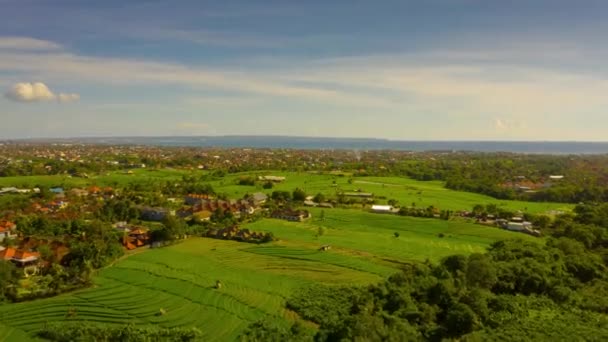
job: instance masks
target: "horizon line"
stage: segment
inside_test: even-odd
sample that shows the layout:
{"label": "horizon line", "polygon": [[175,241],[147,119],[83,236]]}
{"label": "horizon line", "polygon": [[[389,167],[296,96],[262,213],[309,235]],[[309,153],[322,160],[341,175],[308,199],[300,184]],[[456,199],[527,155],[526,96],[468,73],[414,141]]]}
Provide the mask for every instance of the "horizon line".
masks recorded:
{"label": "horizon line", "polygon": [[344,140],[360,140],[377,141],[400,142],[477,142],[520,143],[608,143],[608,140],[516,140],[470,139],[401,139],[385,138],[363,137],[342,137],[320,136],[315,136],[268,134],[261,135],[243,134],[225,134],[221,135],[141,135],[125,136],[121,135],[113,136],[75,136],[53,137],[34,137],[4,138],[0,137],[0,142],[15,141],[41,141],[91,139],[126,139],[149,138],[281,138],[304,139],[321,139]]}

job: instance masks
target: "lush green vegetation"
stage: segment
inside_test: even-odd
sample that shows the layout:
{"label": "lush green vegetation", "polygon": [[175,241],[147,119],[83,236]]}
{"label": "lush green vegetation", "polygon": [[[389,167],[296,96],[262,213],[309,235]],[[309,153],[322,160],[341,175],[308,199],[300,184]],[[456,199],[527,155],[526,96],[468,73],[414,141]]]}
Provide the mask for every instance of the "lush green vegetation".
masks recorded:
{"label": "lush green vegetation", "polygon": [[[490,243],[498,239],[519,235],[463,222],[453,222],[367,213],[354,210],[335,209],[325,211],[313,210],[314,220],[303,223],[293,223],[271,219],[260,220],[244,226],[253,230],[270,231],[281,239],[261,246],[228,241],[202,238],[189,239],[176,245],[135,254],[99,272],[94,279],[95,287],[52,298],[29,302],[0,306],[0,316],[6,324],[3,334],[33,334],[49,322],[83,321],[113,325],[130,321],[140,328],[153,324],[164,328],[181,327],[196,327],[201,330],[205,340],[233,340],[250,324],[271,315],[286,328],[295,317],[284,305],[286,299],[303,287],[319,284],[332,285],[362,285],[376,283],[411,262],[428,258],[435,260],[454,253],[482,252]],[[319,246],[330,243],[332,250],[320,251]],[[217,280],[221,280],[223,287],[217,290],[214,285]],[[395,230],[401,233],[399,238],[394,237]]]}
{"label": "lush green vegetation", "polygon": [[[0,341],[25,341],[40,338],[57,341],[85,340],[93,335],[98,340],[165,340],[326,341],[349,340],[395,341],[410,340],[604,340],[608,338],[608,279],[606,275],[608,260],[608,206],[603,204],[563,204],[606,199],[603,157],[572,157],[452,154],[409,155],[399,152],[379,151],[356,156],[347,151],[206,151],[181,149],[98,148],[100,155],[83,150],[42,157],[35,147],[25,147],[33,160],[0,157],[0,187],[41,188],[40,193],[0,195],[1,219],[14,221],[21,236],[10,244],[41,253],[37,271],[32,275],[8,262],[0,261]],[[477,220],[507,219],[520,214],[543,232],[542,239],[473,223]],[[150,232],[145,240],[160,248],[138,248],[122,257],[129,237],[110,225],[119,221]],[[267,218],[275,209],[302,208],[311,199],[324,207],[309,208],[313,219],[295,223]],[[264,207],[230,208],[231,198],[254,204],[251,194],[259,192],[269,195]],[[203,209],[181,199],[190,193],[211,195],[219,200]],[[370,213],[371,204],[387,204],[400,208],[397,215]],[[144,210],[176,211],[161,218],[145,218]],[[537,187],[534,192],[514,191],[523,180]],[[73,188],[97,189],[89,195],[68,191]],[[67,198],[71,205],[58,209],[53,203]],[[67,192],[58,196],[48,189],[62,186]],[[262,180],[259,176],[283,176],[285,180]],[[69,254],[60,257],[53,253],[65,247]],[[566,177],[551,183],[549,175],[562,175]],[[89,161],[77,160],[87,154]],[[242,214],[251,208],[253,215]]]}
{"label": "lush green vegetation", "polygon": [[132,325],[128,325],[121,327],[105,326],[97,324],[88,324],[82,322],[78,323],[58,324],[49,324],[39,331],[37,335],[47,340],[58,342],[82,342],[94,340],[98,342],[111,342],[122,341],[139,342],[154,341],[183,342],[194,341],[200,338],[201,334],[197,329],[190,329],[172,328],[168,329],[148,328],[139,328]]}
{"label": "lush green vegetation", "polygon": [[317,286],[298,292],[287,300],[287,307],[319,325],[317,333],[308,333],[296,327],[288,328],[274,326],[269,322],[256,322],[245,332],[248,337],[264,336],[268,340],[309,340],[322,341],[360,340],[382,341],[455,340],[475,341],[498,340],[546,340],[550,341],[591,340],[605,340],[608,336],[608,302],[604,299],[608,292],[607,260],[608,234],[604,228],[592,224],[601,221],[607,216],[602,206],[579,206],[576,211],[586,216],[560,216],[550,228],[551,237],[542,243],[518,240],[506,240],[493,243],[487,253],[455,254],[443,258],[437,263],[415,263],[407,266],[381,284],[364,287],[352,287],[339,290]]}
{"label": "lush green vegetation", "polygon": [[[483,252],[488,245],[497,240],[511,238],[515,234],[500,229],[478,225],[458,220],[449,221],[370,213],[357,210],[312,208],[313,221],[298,223],[270,219],[258,221],[245,226],[253,230],[266,230],[271,232],[282,240],[282,244],[288,246],[316,248],[322,245],[330,244],[334,251],[348,255],[363,256],[370,255],[388,262],[435,260],[454,253],[466,253]],[[537,239],[523,234],[517,234],[526,240],[537,241]],[[324,234],[318,235],[321,227]],[[399,232],[399,238],[395,237],[395,232]]]}
{"label": "lush green vegetation", "polygon": [[[418,207],[425,207],[432,206],[444,210],[468,210],[478,203],[487,204],[492,203],[502,208],[514,211],[519,210],[534,213],[542,213],[554,210],[571,210],[573,206],[567,204],[544,202],[531,202],[511,200],[500,200],[487,196],[469,192],[446,189],[442,181],[420,181],[403,177],[358,177],[352,178],[330,174],[303,173],[267,171],[262,172],[230,174],[220,179],[214,180],[210,177],[210,183],[217,192],[226,194],[230,197],[241,197],[246,194],[259,191],[270,194],[274,191],[292,191],[297,188],[301,189],[310,195],[323,194],[329,198],[335,198],[341,192],[361,191],[372,193],[378,198],[377,203],[386,203],[391,199],[395,199],[401,206],[409,206],[413,203]],[[274,185],[273,189],[264,189],[262,183],[252,186],[240,186],[236,185],[240,178],[249,174],[285,176],[285,181]]]}
{"label": "lush green vegetation", "polygon": [[[348,267],[346,259],[337,254],[317,252],[317,258],[301,259],[301,250],[282,250],[280,256],[275,256],[263,245],[258,247],[236,242],[201,238],[195,238],[166,248],[154,249],[137,254],[101,271],[95,279],[95,287],[48,299],[0,306],[0,316],[7,325],[5,329],[18,329],[33,334],[48,322],[83,321],[110,324],[132,323],[139,327],[154,325],[165,328],[178,327],[198,327],[203,333],[205,340],[234,340],[247,325],[268,315],[275,316],[282,321],[293,316],[283,306],[284,300],[298,288],[306,284],[364,284],[376,282],[394,270],[389,267],[374,266],[373,262],[368,262],[370,271],[357,270],[366,268],[363,260],[352,262],[360,267]],[[220,279],[223,285],[221,289],[216,289],[213,284]],[[255,249],[263,249],[259,254]]]}
{"label": "lush green vegetation", "polygon": [[[572,205],[546,202],[530,202],[511,200],[498,200],[488,196],[467,192],[446,189],[442,181],[422,181],[401,177],[358,177],[352,178],[330,174],[265,171],[229,174],[222,176],[217,176],[201,171],[167,170],[137,169],[131,175],[120,172],[112,172],[106,175],[93,176],[87,179],[57,175],[47,176],[21,176],[0,178],[0,186],[10,186],[27,187],[42,186],[49,187],[53,186],[80,187],[90,185],[122,187],[132,187],[139,189],[168,191],[166,184],[182,180],[186,177],[195,177],[198,181],[208,185],[216,192],[228,198],[240,198],[247,194],[258,192],[270,194],[274,191],[287,191],[291,193],[296,187],[311,195],[323,194],[328,198],[337,198],[340,192],[360,191],[374,193],[377,203],[386,203],[391,199],[403,206],[415,205],[421,207],[433,206],[442,210],[468,210],[476,204],[484,204],[493,203],[502,208],[514,211],[519,210],[534,213],[541,213],[553,210],[571,210]],[[272,189],[264,189],[264,183],[259,182],[254,185],[239,185],[240,180],[253,175],[269,175],[286,176],[286,181],[274,185]]]}

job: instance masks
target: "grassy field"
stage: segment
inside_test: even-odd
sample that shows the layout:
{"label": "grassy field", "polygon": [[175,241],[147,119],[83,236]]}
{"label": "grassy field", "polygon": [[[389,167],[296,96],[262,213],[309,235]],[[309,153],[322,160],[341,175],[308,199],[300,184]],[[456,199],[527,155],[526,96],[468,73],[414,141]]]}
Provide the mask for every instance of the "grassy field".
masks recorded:
{"label": "grassy field", "polygon": [[[403,263],[428,259],[435,261],[444,256],[457,253],[482,252],[492,241],[508,238],[535,239],[528,236],[467,223],[376,214],[353,210],[332,209],[323,211],[313,210],[314,219],[302,224],[271,219],[265,219],[249,224],[247,228],[272,232],[281,240],[268,244],[258,245],[202,238],[193,238],[172,246],[160,249],[149,249],[131,256],[98,273],[94,287],[52,298],[23,303],[0,306],[0,341],[27,341],[32,339],[31,334],[48,322],[59,321],[85,321],[115,324],[130,322],[139,325],[198,327],[205,335],[205,340],[220,341],[234,340],[247,325],[261,318],[271,316],[275,321],[284,323],[297,318],[283,307],[285,298],[302,287],[312,284],[367,284],[376,282],[395,272]],[[332,250],[324,252],[319,251],[319,245],[331,244]],[[222,289],[213,288],[217,279],[223,283]],[[158,315],[161,308],[167,311],[166,315]],[[319,227],[323,227],[324,233],[318,237]],[[76,315],[68,316],[70,310],[75,310]],[[399,238],[394,237],[394,232],[399,232]]]}
{"label": "grassy field", "polygon": [[[395,199],[402,205],[410,206],[413,202],[419,207],[427,207],[431,205],[441,209],[450,210],[471,210],[474,205],[494,203],[503,208],[511,210],[520,210],[533,213],[541,213],[553,210],[572,210],[572,205],[560,203],[500,200],[484,195],[446,189],[443,182],[437,181],[419,181],[407,178],[397,177],[355,177],[350,185],[349,178],[335,175],[306,173],[284,172],[270,172],[263,172],[232,174],[220,180],[211,182],[216,191],[221,191],[233,197],[240,197],[247,193],[252,193],[258,191],[270,193],[274,190],[282,190],[291,191],[298,187],[313,195],[318,193],[322,193],[328,196],[335,196],[337,192],[342,191],[347,192],[359,190],[372,193],[377,197],[386,197],[377,201],[385,203],[390,199]],[[268,175],[285,176],[286,180],[282,183],[277,184],[272,190],[265,190],[260,186],[236,186],[237,178],[250,175]]]}
{"label": "grassy field", "polygon": [[[349,256],[366,257],[379,262],[399,263],[406,261],[423,261],[427,259],[436,261],[445,256],[458,253],[467,254],[478,252],[484,252],[487,246],[494,241],[503,239],[518,238],[534,241],[540,241],[528,235],[509,232],[495,228],[478,225],[462,221],[449,221],[370,213],[356,210],[336,209],[312,209],[313,220],[301,223],[270,219],[251,223],[246,227],[255,230],[266,230],[281,238],[286,246],[305,246],[309,248],[318,248],[322,245],[331,244],[333,252]],[[323,227],[324,233],[318,237],[319,227]],[[395,238],[395,232],[399,233],[399,238]],[[322,211],[324,218],[320,218]]]}

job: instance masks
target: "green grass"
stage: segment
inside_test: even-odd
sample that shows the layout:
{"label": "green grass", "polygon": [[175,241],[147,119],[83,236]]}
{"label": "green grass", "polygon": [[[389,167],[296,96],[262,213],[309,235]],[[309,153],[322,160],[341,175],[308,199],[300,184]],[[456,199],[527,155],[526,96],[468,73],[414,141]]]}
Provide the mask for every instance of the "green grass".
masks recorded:
{"label": "green grass", "polygon": [[[500,200],[484,195],[446,189],[443,182],[437,181],[421,181],[400,177],[355,177],[352,184],[348,183],[348,177],[341,177],[336,175],[307,173],[269,171],[265,172],[256,172],[232,174],[211,183],[216,191],[225,193],[232,197],[241,197],[247,193],[259,192],[271,193],[275,190],[292,191],[296,188],[301,188],[311,195],[322,193],[328,196],[335,196],[337,192],[342,191],[346,192],[359,190],[372,193],[377,197],[385,197],[385,199],[378,199],[378,203],[385,203],[390,199],[396,199],[401,205],[410,206],[413,202],[419,207],[427,207],[431,205],[441,209],[450,210],[471,210],[475,204],[496,204],[500,207],[513,211],[520,210],[532,213],[541,213],[553,210],[571,210],[573,205],[561,203]],[[278,184],[271,190],[264,190],[261,185],[253,186],[236,186],[237,178],[250,175],[268,175],[285,176],[287,180]]]}
{"label": "green grass", "polygon": [[[0,306],[0,336],[8,341],[26,340],[47,322],[62,321],[85,321],[109,324],[122,324],[129,322],[142,326],[151,325],[163,327],[196,327],[205,333],[206,340],[226,341],[235,339],[247,325],[261,318],[271,316],[275,321],[285,323],[295,318],[284,306],[285,299],[303,286],[321,283],[329,285],[366,284],[377,282],[395,272],[404,263],[429,259],[434,261],[451,254],[481,252],[492,242],[499,239],[516,238],[541,241],[525,235],[458,221],[446,221],[367,213],[362,211],[337,209],[324,210],[324,220],[319,219],[322,210],[314,209],[313,214],[316,219],[301,223],[265,219],[246,225],[251,229],[273,232],[280,240],[272,243],[259,245],[201,238],[194,238],[166,248],[149,250],[131,256],[100,272],[95,279],[95,287],[52,298],[23,303]],[[319,251],[319,246],[330,243],[332,249],[325,252]],[[217,279],[224,283],[221,290],[212,288]],[[76,308],[76,316],[68,317],[69,308]],[[157,316],[161,308],[167,311],[167,315]],[[324,234],[317,236],[320,226],[324,227]],[[394,237],[394,232],[399,232],[399,238]]]}
{"label": "green grass", "polygon": [[[194,238],[170,247],[146,251],[129,257],[98,273],[94,287],[47,299],[0,306],[0,341],[27,341],[33,339],[33,333],[47,322],[64,321],[86,321],[113,324],[133,323],[141,326],[152,325],[163,327],[196,327],[203,331],[206,340],[219,341],[234,340],[247,325],[263,317],[272,316],[275,321],[284,323],[297,318],[284,307],[285,299],[303,286],[320,283],[329,285],[366,284],[377,282],[394,272],[405,263],[428,260],[436,261],[448,255],[483,252],[493,241],[512,238],[543,241],[526,235],[473,224],[460,219],[449,221],[375,214],[359,210],[313,208],[313,219],[302,223],[265,219],[245,225],[249,229],[272,232],[281,240],[268,244],[258,245],[200,238]],[[481,195],[444,189],[442,182],[421,182],[399,177],[362,177],[349,184],[347,177],[291,172],[257,172],[232,175],[210,182],[216,190],[234,198],[258,191],[292,190],[298,186],[310,194],[321,192],[331,196],[338,191],[360,190],[387,197],[383,201],[392,198],[405,205],[415,202],[418,207],[433,205],[442,209],[469,209],[475,204],[495,203],[513,210],[526,208],[532,212],[572,208],[565,204],[500,201]],[[85,186],[90,184],[116,186],[137,182],[177,181],[185,174],[202,174],[199,171],[159,170],[138,169],[133,176],[116,172],[87,179],[58,176],[12,177],[0,178],[0,186]],[[271,190],[264,190],[259,186],[236,186],[239,176],[261,174],[283,175],[288,179]],[[319,247],[326,244],[332,245],[331,251],[321,252]],[[217,279],[225,285],[219,290],[212,288]],[[71,308],[76,308],[76,317],[67,316]],[[167,311],[166,315],[158,316],[160,308]],[[324,233],[318,236],[321,226]]]}
{"label": "green grass", "polygon": [[[312,209],[313,219],[303,224],[271,219],[263,220],[247,225],[249,229],[271,231],[288,245],[305,246],[316,248],[325,244],[331,244],[334,252],[352,256],[370,258],[374,260],[394,262],[431,260],[436,261],[443,257],[458,253],[467,254],[477,252],[484,252],[488,245],[497,240],[517,238],[533,241],[539,241],[539,239],[523,234],[509,232],[501,229],[474,224],[458,220],[447,221],[435,219],[428,219],[369,213],[357,210],[335,209]],[[325,228],[324,235],[317,237],[320,225]],[[321,222],[319,217],[322,210],[325,217]],[[394,232],[399,232],[399,238],[395,237]],[[441,233],[445,237],[438,237]]]}
{"label": "green grass", "polygon": [[[322,193],[328,196],[335,196],[338,191],[355,191],[372,192],[378,197],[386,197],[377,201],[384,204],[389,199],[395,199],[402,205],[408,206],[414,203],[419,207],[427,207],[431,205],[441,209],[458,210],[470,210],[476,204],[486,204],[493,203],[505,209],[541,213],[553,210],[571,210],[573,205],[560,203],[499,200],[483,195],[446,189],[443,182],[435,181],[424,182],[402,177],[355,177],[352,184],[347,183],[349,178],[333,174],[323,174],[271,171],[258,171],[233,174],[209,182],[217,192],[225,193],[232,198],[240,198],[248,193],[263,192],[269,194],[276,190],[292,191],[296,188],[301,188],[311,195]],[[136,183],[147,184],[159,182],[178,181],[185,175],[203,175],[204,171],[198,171],[167,169],[135,169],[131,175],[120,172],[113,172],[100,175],[93,175],[88,179],[70,177],[65,175],[0,177],[0,186],[33,187],[37,185],[50,186],[81,187],[89,185],[108,186],[123,186]],[[273,189],[267,190],[262,188],[261,184],[254,186],[241,186],[236,183],[241,176],[272,175],[285,176],[287,181],[275,185]]]}
{"label": "green grass", "polygon": [[166,169],[159,170],[153,169],[135,169],[132,174],[127,174],[122,171],[115,171],[98,175],[90,175],[90,178],[86,178],[72,177],[68,175],[29,176],[0,177],[0,187],[11,186],[29,188],[39,185],[49,187],[55,186],[76,187],[80,187],[89,185],[108,186],[124,186],[128,184],[139,183],[145,184],[150,182],[171,181],[176,181],[181,179],[183,175],[193,174],[193,171]]}
{"label": "green grass", "polygon": [[[291,315],[284,308],[284,299],[299,287],[315,283],[338,284],[364,284],[379,281],[382,276],[395,270],[383,266],[363,272],[365,266],[356,261],[350,261],[338,255],[333,262],[325,262],[323,254],[315,256],[310,253],[302,259],[302,250],[283,248],[278,243],[275,247],[260,246],[234,242],[199,238],[195,238],[167,248],[152,250],[132,256],[114,266],[100,272],[95,281],[96,287],[52,298],[23,303],[0,306],[0,317],[6,326],[0,326],[0,336],[25,336],[34,332],[47,322],[72,320],[116,324],[131,322],[138,325],[154,325],[163,327],[196,326],[205,333],[206,340],[224,341],[234,340],[247,325],[265,316],[275,316],[277,321],[286,322]],[[219,290],[212,288],[216,280],[222,280],[223,288]],[[76,308],[77,316],[66,317],[70,308]],[[163,316],[156,316],[161,307],[168,312]]]}
{"label": "green grass", "polygon": [[[246,326],[263,317],[272,317],[277,322],[285,324],[296,317],[284,308],[285,299],[304,286],[321,283],[329,285],[366,284],[377,282],[395,272],[404,263],[428,259],[435,260],[450,254],[481,252],[494,240],[509,238],[535,239],[528,236],[472,224],[465,222],[424,219],[367,213],[362,211],[337,209],[325,210],[323,220],[318,219],[322,211],[315,209],[312,214],[317,218],[301,224],[271,219],[265,219],[246,225],[252,229],[272,232],[281,239],[272,243],[260,245],[202,238],[193,238],[166,248],[148,250],[131,256],[98,273],[94,287],[47,299],[0,306],[0,341],[26,341],[47,322],[68,321],[82,321],[116,324],[131,322],[140,326],[153,325],[163,327],[198,327],[205,335],[206,340],[219,341],[235,340]],[[332,250],[319,252],[319,246],[330,243]],[[222,289],[212,288],[217,279],[223,283]],[[72,307],[77,311],[73,318],[67,315]],[[316,237],[320,226],[324,227],[324,234]],[[166,315],[158,315],[161,308],[167,311]],[[393,232],[399,232],[400,238],[394,238]]]}

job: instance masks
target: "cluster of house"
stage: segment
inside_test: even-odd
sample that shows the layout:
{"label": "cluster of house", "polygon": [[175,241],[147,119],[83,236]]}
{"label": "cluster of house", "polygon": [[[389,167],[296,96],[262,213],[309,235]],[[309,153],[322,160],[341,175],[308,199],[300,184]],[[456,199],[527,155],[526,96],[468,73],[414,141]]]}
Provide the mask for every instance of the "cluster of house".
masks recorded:
{"label": "cluster of house", "polygon": [[[42,246],[48,246],[54,259],[60,262],[70,251],[68,247],[64,242],[45,239],[40,239],[32,237],[25,237],[19,241],[18,247],[7,247],[0,245],[0,259],[12,262],[19,267],[38,266],[40,262],[40,253],[36,251]],[[0,242],[3,242],[7,239],[13,239],[17,237],[15,224],[9,221],[0,221]]]}
{"label": "cluster of house", "polygon": [[556,182],[558,182],[565,177],[562,175],[550,175],[543,181],[533,181],[528,179],[524,176],[516,176],[514,181],[504,183],[503,187],[511,188],[519,192],[530,193],[536,192],[540,189],[544,189],[552,187]]}
{"label": "cluster of house", "polygon": [[66,208],[69,206],[69,202],[64,200],[53,200],[45,204],[35,203],[31,206],[36,212],[45,213],[55,212]]}
{"label": "cluster of house", "polygon": [[[515,216],[510,219],[497,218],[491,214],[482,218],[478,218],[476,222],[480,224],[491,226],[496,226],[503,229],[516,232],[520,232],[528,234],[535,236],[540,236],[541,232],[533,227],[532,223],[524,220],[522,216]],[[461,216],[465,216],[470,217],[471,213],[467,212],[461,212]]]}
{"label": "cluster of house", "polygon": [[306,210],[296,210],[288,208],[282,208],[284,209],[279,209],[272,212],[271,215],[272,218],[279,219],[296,222],[301,222],[308,219],[312,217],[311,213]]}
{"label": "cluster of house", "polygon": [[115,229],[123,234],[122,241],[121,239],[123,245],[126,249],[131,250],[150,244],[150,238],[149,229],[145,227],[139,226],[130,225],[125,222],[119,222],[114,225]]}
{"label": "cluster of house", "polygon": [[177,211],[177,215],[184,218],[189,217],[196,217],[202,220],[209,220],[213,212],[219,209],[232,213],[235,217],[239,217],[242,215],[250,215],[261,209],[261,205],[267,201],[267,195],[263,193],[254,193],[254,194],[244,199],[236,200],[224,200],[216,199],[209,195],[191,194],[184,197],[184,202],[187,206]]}
{"label": "cluster of house", "polygon": [[0,223],[0,242],[2,242],[6,239],[10,239],[15,237],[16,235],[16,224],[10,221],[6,220],[1,220]]}
{"label": "cluster of house", "polygon": [[248,229],[241,229],[235,225],[234,226],[228,227],[221,229],[211,229],[207,231],[206,236],[212,238],[233,240],[249,242],[259,242],[272,239],[272,236],[268,233],[258,232],[252,231]]}
{"label": "cluster of house", "polygon": [[177,211],[161,207],[156,207],[140,206],[136,208],[138,208],[141,213],[141,219],[147,221],[152,221],[159,222],[163,220],[168,216],[175,216]]}
{"label": "cluster of house", "polygon": [[501,228],[512,231],[520,232],[528,234],[535,236],[541,236],[541,231],[534,229],[532,223],[524,220],[522,217],[513,217],[509,220],[503,219],[496,219],[495,224]]}

